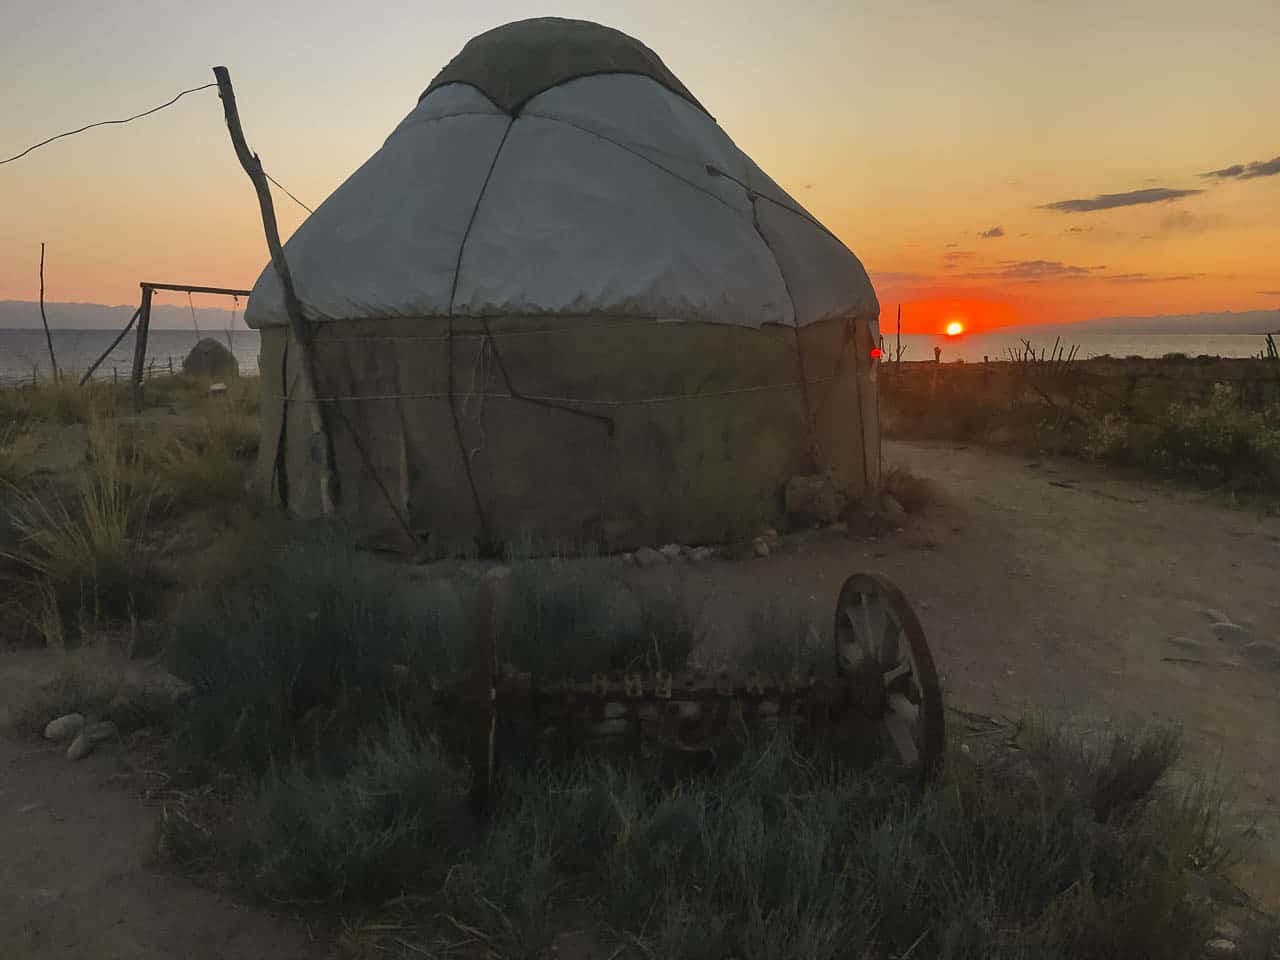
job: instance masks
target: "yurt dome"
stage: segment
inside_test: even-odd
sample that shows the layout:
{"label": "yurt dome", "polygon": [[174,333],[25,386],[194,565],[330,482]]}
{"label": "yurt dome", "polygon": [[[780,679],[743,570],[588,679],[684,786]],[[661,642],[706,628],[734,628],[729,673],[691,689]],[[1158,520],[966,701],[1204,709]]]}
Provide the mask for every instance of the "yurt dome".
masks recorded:
{"label": "yurt dome", "polygon": [[873,348],[879,308],[866,272],[854,254],[745,155],[651,49],[616,30],[583,21],[543,18],[508,24],[476,37],[439,73],[382,147],[304,221],[284,249],[311,334],[319,398],[300,396],[279,281],[269,265],[254,286],[245,321],[263,332],[263,480],[301,514],[318,510],[305,406],[316,398],[331,416],[342,512],[366,529],[409,530],[443,548],[470,540],[557,539],[619,548],[649,542],[713,540],[776,514],[781,487],[794,473],[828,471],[856,495],[874,482],[878,467]]}

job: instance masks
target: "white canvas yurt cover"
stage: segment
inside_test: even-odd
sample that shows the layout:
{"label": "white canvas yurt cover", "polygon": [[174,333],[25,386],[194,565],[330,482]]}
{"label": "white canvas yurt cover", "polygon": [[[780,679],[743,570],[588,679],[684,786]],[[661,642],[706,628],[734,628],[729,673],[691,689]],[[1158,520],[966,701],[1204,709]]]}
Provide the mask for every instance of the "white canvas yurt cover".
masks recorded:
{"label": "white canvas yurt cover", "polygon": [[298,513],[319,510],[305,404],[318,399],[331,422],[342,512],[367,531],[407,531],[444,549],[525,538],[596,542],[613,549],[649,542],[717,540],[778,514],[781,488],[792,474],[829,470],[855,497],[876,481],[878,444],[873,350],[879,307],[863,266],[848,249],[744,154],[651,50],[623,33],[589,22],[546,18],[508,24],[474,38],[435,78],[385,144],[300,226],[284,249],[313,339],[318,398],[302,395],[278,278],[269,265],[253,288],[245,320],[262,331],[263,416],[262,479]]}

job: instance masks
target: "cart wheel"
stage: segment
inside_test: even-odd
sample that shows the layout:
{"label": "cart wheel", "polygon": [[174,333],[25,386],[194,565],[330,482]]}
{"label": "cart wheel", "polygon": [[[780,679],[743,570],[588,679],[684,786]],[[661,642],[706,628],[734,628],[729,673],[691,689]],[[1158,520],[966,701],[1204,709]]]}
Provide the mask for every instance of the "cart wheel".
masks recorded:
{"label": "cart wheel", "polygon": [[887,757],[908,774],[925,780],[934,773],[945,748],[945,721],[941,691],[933,660],[920,623],[906,598],[894,584],[876,575],[861,573],[848,578],[841,589],[836,606],[834,636],[837,674],[841,677],[870,680],[871,690],[865,682],[854,685],[865,689],[881,727],[881,738]]}

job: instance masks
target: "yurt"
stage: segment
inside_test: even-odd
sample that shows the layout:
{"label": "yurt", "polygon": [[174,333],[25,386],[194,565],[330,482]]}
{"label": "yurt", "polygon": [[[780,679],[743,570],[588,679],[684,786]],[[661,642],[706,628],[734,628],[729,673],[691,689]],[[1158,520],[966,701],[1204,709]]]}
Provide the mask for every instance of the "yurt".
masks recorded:
{"label": "yurt", "polygon": [[590,22],[542,17],[501,26],[472,39],[439,73],[383,145],[298,228],[283,249],[305,320],[315,389],[308,393],[277,274],[269,264],[255,284],[244,317],[261,335],[262,438],[259,471],[264,488],[301,516],[321,513],[319,463],[309,419],[317,404],[328,420],[340,518],[371,539],[411,537],[442,552],[513,543],[594,545],[609,551],[670,543],[714,543],[781,519],[788,479],[825,473],[854,500],[876,485],[879,467],[876,364],[879,308],[868,274],[852,252],[739,149],[707,110],[648,47],[621,32]]}

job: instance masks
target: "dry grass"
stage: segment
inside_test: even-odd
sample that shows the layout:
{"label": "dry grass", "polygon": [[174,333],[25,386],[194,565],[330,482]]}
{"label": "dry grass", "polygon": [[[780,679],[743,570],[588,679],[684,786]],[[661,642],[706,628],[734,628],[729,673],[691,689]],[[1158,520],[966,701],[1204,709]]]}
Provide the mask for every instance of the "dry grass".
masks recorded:
{"label": "dry grass", "polygon": [[64,646],[112,622],[135,621],[145,610],[150,590],[141,548],[151,501],[150,492],[129,482],[130,453],[112,424],[96,419],[90,423],[91,466],[78,480],[76,493],[69,503],[55,491],[10,486],[9,522],[18,544],[0,555],[19,571],[12,581],[20,603],[26,605],[27,620],[49,645]]}

